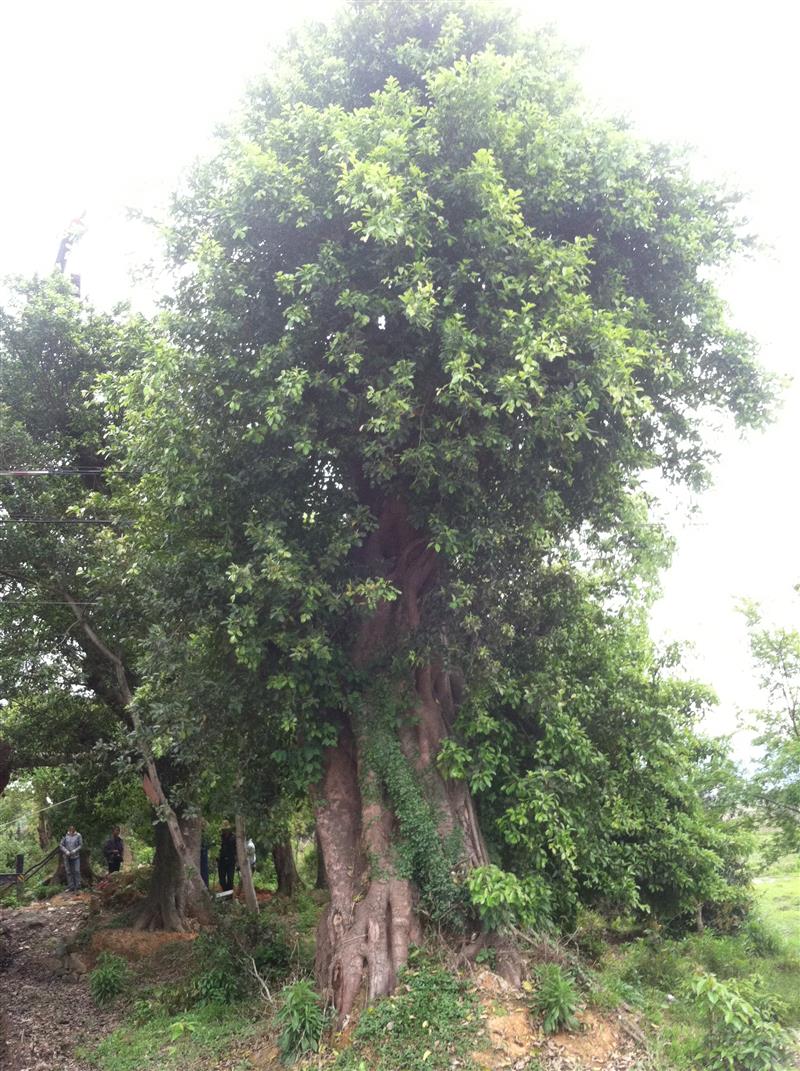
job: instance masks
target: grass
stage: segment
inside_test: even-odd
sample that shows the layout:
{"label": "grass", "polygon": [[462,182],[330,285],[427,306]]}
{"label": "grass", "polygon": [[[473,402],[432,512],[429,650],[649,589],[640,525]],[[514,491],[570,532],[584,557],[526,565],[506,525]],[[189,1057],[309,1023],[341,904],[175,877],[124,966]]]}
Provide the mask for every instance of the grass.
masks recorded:
{"label": "grass", "polygon": [[797,855],[777,862],[763,872],[754,885],[754,910],[737,932],[719,935],[710,929],[678,940],[653,935],[607,948],[593,972],[590,1001],[603,1011],[623,1003],[641,1010],[644,1023],[651,1023],[649,1056],[653,1071],[693,1071],[702,1066],[707,1026],[689,987],[701,973],[714,974],[722,983],[736,982],[754,1003],[768,1006],[777,1001],[783,1005],[780,1017],[785,1027],[800,1028],[800,872]]}
{"label": "grass", "polygon": [[[92,1051],[80,1054],[93,1067],[103,1071],[188,1071],[199,1066],[209,1066],[209,1061],[218,1059],[229,1053],[234,1042],[238,1044],[262,1033],[265,1027],[263,1004],[241,1004],[233,1006],[205,1005],[179,1015],[155,1015],[140,1023],[126,1022],[106,1038]],[[246,1060],[237,1066],[247,1067]],[[224,1066],[236,1067],[235,1062]]]}
{"label": "grass", "polygon": [[796,956],[800,957],[800,855],[795,854],[787,856],[768,867],[759,874],[754,883],[759,910],[766,923],[780,933],[788,947]]}
{"label": "grass", "polygon": [[[800,1028],[800,859],[793,855],[762,871],[755,884],[755,911],[733,934],[702,933],[676,939],[655,932],[640,938],[588,912],[580,925],[576,943],[584,959],[577,976],[590,980],[588,1001],[605,1012],[623,1005],[639,1010],[649,1039],[648,1066],[654,1071],[695,1071],[702,1066],[707,1024],[689,989],[700,973],[712,973],[723,983],[734,981],[757,1003],[783,1002],[782,1021],[790,1027]],[[264,1007],[248,997],[223,1005],[212,992],[207,1003],[197,1003],[197,978],[208,974],[208,964],[199,960],[199,948],[178,948],[179,962],[159,966],[162,987],[132,1006],[129,1020],[83,1058],[98,1071],[194,1071],[223,1066],[232,1071],[249,1068],[248,1053],[279,1031]],[[331,1038],[322,1062],[329,1071],[448,1071],[453,1067],[475,1071],[473,1054],[482,1048],[483,1010],[468,981],[449,972],[433,955],[415,949],[393,995],[368,1008],[345,1038]],[[315,892],[304,892],[291,902],[277,897],[261,907],[267,948],[272,930],[289,949],[285,980],[307,974],[312,960],[315,930],[325,899]],[[276,975],[270,986],[282,984]]]}

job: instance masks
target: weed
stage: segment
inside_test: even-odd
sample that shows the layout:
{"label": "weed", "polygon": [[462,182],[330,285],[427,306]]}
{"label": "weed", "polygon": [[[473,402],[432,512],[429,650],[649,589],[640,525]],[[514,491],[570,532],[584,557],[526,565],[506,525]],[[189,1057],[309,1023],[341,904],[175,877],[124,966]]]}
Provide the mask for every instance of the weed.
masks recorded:
{"label": "weed", "polygon": [[281,1004],[276,1017],[281,1030],[278,1040],[278,1044],[282,1059],[287,1062],[318,1051],[320,1042],[326,1023],[326,1017],[317,994],[308,980],[301,980],[283,988],[281,995]]}
{"label": "weed", "polygon": [[497,950],[492,947],[484,947],[479,950],[475,957],[475,963],[479,965],[484,965],[490,970],[495,971],[497,964]]}
{"label": "weed", "polygon": [[712,974],[702,974],[691,984],[691,990],[707,1020],[708,1028],[703,1053],[705,1071],[779,1071],[784,1065],[784,1058],[789,1051],[790,1039],[788,1034],[774,1018],[771,1009],[757,1006],[745,999],[735,982],[723,983]]}
{"label": "weed", "polygon": [[125,1023],[106,1038],[90,1053],[84,1054],[89,1065],[104,1071],[184,1071],[189,1067],[219,1066],[219,1060],[229,1056],[232,1042],[240,1042],[269,1027],[263,1019],[263,1008],[246,1004],[234,1006],[207,1005],[194,1009],[191,1014],[162,1014],[154,1004],[149,1016],[139,1021]]}
{"label": "weed", "polygon": [[622,974],[622,980],[636,987],[656,990],[666,993],[674,993],[688,981],[693,969],[693,964],[686,954],[688,946],[686,942],[649,937],[635,941],[626,959]]}
{"label": "weed", "polygon": [[96,1005],[101,1008],[109,1006],[126,987],[130,977],[130,972],[126,961],[121,957],[109,952],[104,952],[99,956],[96,968],[89,974],[89,984],[92,997]]}
{"label": "weed", "polygon": [[193,949],[198,970],[191,983],[191,991],[194,1002],[198,1004],[231,1004],[243,998],[247,991],[247,978],[236,958],[235,949],[224,941],[218,933],[202,934],[196,941]]}
{"label": "weed", "polygon": [[760,915],[752,913],[742,928],[742,933],[748,953],[761,958],[770,958],[787,956],[787,943],[782,935],[775,927],[764,920]]}
{"label": "weed", "polygon": [[198,1004],[232,1004],[254,993],[255,982],[252,969],[254,965],[260,976],[271,984],[286,978],[290,969],[291,950],[282,930],[270,919],[249,912],[234,910],[221,914],[215,931],[200,936],[194,943],[193,954],[196,972],[191,984],[194,1002]]}
{"label": "weed", "polygon": [[558,964],[551,964],[540,965],[536,973],[538,985],[533,999],[534,1010],[542,1017],[542,1027],[545,1033],[553,1033],[561,1029],[574,1030],[579,1025],[575,1015],[580,1003],[579,995],[574,981]]}
{"label": "weed", "polygon": [[197,1023],[192,1019],[177,1019],[170,1024],[169,1033],[170,1031],[170,1039],[173,1043],[186,1034],[194,1034],[197,1029]]}
{"label": "weed", "polygon": [[589,999],[592,1005],[601,1010],[610,1011],[615,1009],[623,1003],[635,1008],[641,1008],[644,1003],[644,998],[641,990],[636,986],[626,981],[621,977],[616,966],[599,971],[586,972],[590,983]]}
{"label": "weed", "polygon": [[585,910],[579,913],[578,922],[574,937],[575,943],[581,956],[590,962],[597,964],[602,960],[607,950],[605,920],[595,912]]}
{"label": "weed", "polygon": [[418,951],[412,952],[408,967],[402,971],[394,994],[366,1008],[353,1034],[351,1046],[340,1054],[335,1065],[336,1071],[359,1071],[362,1066],[370,1071],[445,1071],[453,1066],[469,1069],[475,1067],[469,1055],[477,1046],[481,1028],[480,1010],[476,998],[465,983]]}

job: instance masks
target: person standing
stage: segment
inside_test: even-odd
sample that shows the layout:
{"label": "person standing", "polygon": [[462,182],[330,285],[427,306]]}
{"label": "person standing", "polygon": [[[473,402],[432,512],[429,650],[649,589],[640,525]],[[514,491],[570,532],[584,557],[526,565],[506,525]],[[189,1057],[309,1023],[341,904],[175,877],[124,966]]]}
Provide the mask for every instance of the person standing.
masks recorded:
{"label": "person standing", "polygon": [[229,823],[225,822],[222,827],[218,863],[218,873],[220,885],[223,892],[233,890],[236,861],[236,841],[234,832]]}
{"label": "person standing", "polygon": [[81,881],[80,860],[80,853],[82,846],[82,839],[81,834],[77,832],[75,827],[72,823],[60,843],[60,849],[64,857],[68,891],[76,893],[80,890]]}
{"label": "person standing", "polygon": [[106,859],[109,873],[114,873],[120,870],[123,858],[124,845],[120,833],[120,827],[116,826],[112,829],[112,834],[103,846],[103,853]]}

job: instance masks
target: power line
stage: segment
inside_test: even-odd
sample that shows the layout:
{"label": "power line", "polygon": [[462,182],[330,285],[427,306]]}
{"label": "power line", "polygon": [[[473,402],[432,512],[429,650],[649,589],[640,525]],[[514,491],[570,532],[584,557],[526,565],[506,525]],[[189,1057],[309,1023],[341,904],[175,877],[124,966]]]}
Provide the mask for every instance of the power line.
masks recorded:
{"label": "power line", "polygon": [[83,475],[99,475],[103,474],[105,470],[100,467],[93,467],[89,468],[63,468],[41,469],[4,469],[0,470],[0,477],[24,477],[53,475],[60,476]]}
{"label": "power line", "polygon": [[38,606],[65,605],[92,606],[101,604],[99,600],[89,601],[71,600],[38,600],[16,599],[9,599],[0,595],[0,605],[7,604],[30,606],[34,607]]}
{"label": "power line", "polygon": [[17,518],[7,517],[4,518],[0,517],[0,524],[81,524],[110,525],[125,526],[131,522],[108,519],[84,518],[37,518],[21,517]]}
{"label": "power line", "polygon": [[74,795],[62,801],[57,802],[35,811],[27,811],[23,812],[13,820],[0,827],[0,832],[17,825],[22,821],[43,813],[48,810],[56,808],[66,803],[76,800],[78,797]]}

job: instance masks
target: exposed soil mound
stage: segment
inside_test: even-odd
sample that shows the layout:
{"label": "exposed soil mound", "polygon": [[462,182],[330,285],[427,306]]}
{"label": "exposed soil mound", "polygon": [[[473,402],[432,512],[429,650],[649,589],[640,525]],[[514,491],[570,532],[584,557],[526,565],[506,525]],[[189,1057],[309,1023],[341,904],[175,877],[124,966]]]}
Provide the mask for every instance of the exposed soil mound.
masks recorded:
{"label": "exposed soil mound", "polygon": [[527,1067],[532,1057],[537,1056],[543,1071],[625,1071],[640,1067],[641,1054],[632,1036],[636,1029],[632,1023],[627,1030],[623,1013],[604,1015],[586,1010],[579,1014],[581,1029],[572,1033],[565,1032],[546,1037],[531,1016],[527,1003],[515,989],[497,975],[489,971],[481,971],[474,980],[485,1012],[485,1024],[488,1046],[473,1056],[483,1071],[516,1071]]}
{"label": "exposed soil mound", "polygon": [[130,961],[136,961],[150,957],[168,945],[183,942],[192,942],[197,934],[181,932],[151,931],[142,931],[126,928],[116,928],[97,931],[92,935],[89,945],[89,954],[94,961],[102,951],[108,951],[122,956]]}

